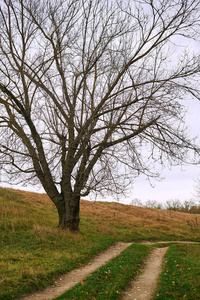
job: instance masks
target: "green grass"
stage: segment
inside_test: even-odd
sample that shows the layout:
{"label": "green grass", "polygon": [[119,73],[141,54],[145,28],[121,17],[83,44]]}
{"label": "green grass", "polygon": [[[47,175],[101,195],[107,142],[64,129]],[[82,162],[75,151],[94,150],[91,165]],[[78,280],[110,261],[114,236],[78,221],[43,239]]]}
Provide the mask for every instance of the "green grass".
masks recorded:
{"label": "green grass", "polygon": [[73,300],[83,300],[88,299],[86,300],[94,299],[98,300],[113,299],[117,299],[121,292],[134,277],[137,273],[138,274],[146,256],[149,253],[150,247],[143,245],[133,244],[122,252],[120,255],[104,266],[100,268],[89,276],[82,282],[66,292],[66,293],[55,299],[60,300],[68,299]]}
{"label": "green grass", "polygon": [[[146,218],[146,210],[114,204],[95,204],[85,203],[82,207],[80,227],[81,234],[74,235],[67,231],[62,231],[57,229],[58,217],[57,212],[54,206],[48,199],[37,194],[26,195],[23,197],[10,190],[0,188],[0,287],[0,300],[9,300],[37,290],[40,290],[54,282],[54,278],[60,275],[89,262],[92,257],[117,241],[164,240],[168,240],[173,236],[173,240],[180,239],[186,239],[197,240],[200,232],[200,228],[198,227],[191,231],[185,220],[179,230],[174,217],[168,221],[164,219],[162,226],[158,227],[157,213],[152,210],[147,211],[148,214],[154,213],[155,217],[150,215]],[[144,217],[138,219],[139,212],[143,212]]]}
{"label": "green grass", "polygon": [[91,257],[109,246],[113,242],[105,237],[99,237],[98,239],[94,236],[89,239],[85,236],[79,237],[76,241],[76,237],[71,236],[64,233],[55,232],[54,235],[50,234],[45,234],[45,236],[41,233],[34,234],[29,231],[21,232],[10,233],[9,236],[5,236],[1,237],[0,254],[1,273],[0,280],[1,285],[0,294],[0,299],[11,299],[11,297],[18,297],[25,293],[28,293],[38,289],[41,289],[53,282],[53,277],[67,272],[79,266],[84,263],[88,262]]}
{"label": "green grass", "polygon": [[156,293],[155,299],[165,300],[188,299],[186,300],[196,299],[200,299],[200,245],[184,244],[179,244],[170,246],[165,259],[163,271],[159,280],[159,287]]}
{"label": "green grass", "polygon": [[59,275],[67,272],[89,261],[93,255],[95,255],[115,242],[115,238],[101,234],[97,234],[90,232],[85,232],[85,234],[74,235],[66,231],[61,231],[56,228],[56,211],[52,211],[47,209],[34,207],[22,202],[22,199],[9,191],[0,190],[0,195],[2,208],[1,212],[2,214],[0,236],[0,267],[1,271],[0,280],[0,300],[11,299],[22,296],[23,294],[42,289],[53,282],[53,278]]}

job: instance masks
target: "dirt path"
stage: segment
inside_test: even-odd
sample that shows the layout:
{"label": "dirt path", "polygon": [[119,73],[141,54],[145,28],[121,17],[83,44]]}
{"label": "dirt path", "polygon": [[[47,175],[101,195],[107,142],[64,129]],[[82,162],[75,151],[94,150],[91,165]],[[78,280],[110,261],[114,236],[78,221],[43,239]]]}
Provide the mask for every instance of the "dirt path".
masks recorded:
{"label": "dirt path", "polygon": [[[160,274],[162,270],[162,265],[164,257],[169,247],[165,247],[163,248],[155,248],[150,254],[144,266],[143,272],[135,279],[134,279],[126,289],[121,295],[120,299],[125,300],[152,300],[157,287],[157,281]],[[153,242],[145,241],[141,243],[144,244],[148,245],[159,244],[180,243],[195,244],[200,244],[199,242],[181,241],[167,241]]]}
{"label": "dirt path", "polygon": [[[118,255],[129,246],[133,243],[126,243],[120,242],[110,247],[93,258],[89,263],[89,264],[78,269],[73,270],[59,277],[55,282],[54,286],[51,286],[42,291],[33,293],[32,294],[19,299],[21,300],[51,300],[61,295],[67,290],[71,288],[83,280],[91,273],[103,265],[104,265],[110,260]],[[129,299],[134,300],[148,300],[152,299],[152,295],[156,288],[157,284],[157,280],[162,268],[162,263],[164,256],[166,252],[169,247],[163,248],[155,248],[147,259],[144,269],[143,273],[139,275],[137,279],[132,282],[122,295],[121,299],[125,300]],[[189,243],[200,244],[200,243],[196,242],[181,241],[153,242],[145,242],[145,241],[141,244],[147,244],[172,243]]]}
{"label": "dirt path", "polygon": [[121,299],[126,300],[147,300],[152,299],[152,297],[157,287],[157,281],[160,274],[162,270],[162,264],[164,256],[166,253],[169,247],[164,247],[166,248],[156,248],[151,252],[145,265],[143,273],[141,274],[133,281],[131,283],[124,293],[122,293],[122,295]]}
{"label": "dirt path", "polygon": [[54,287],[51,286],[40,292],[36,292],[28,296],[26,296],[22,298],[19,299],[22,300],[50,300],[61,295],[62,294],[67,290],[71,288],[83,280],[91,273],[100,267],[105,264],[110,260],[118,255],[129,246],[133,243],[126,243],[120,242],[110,247],[106,250],[102,252],[89,262],[89,264],[78,269],[73,270],[70,272],[59,277],[55,282],[55,283]]}

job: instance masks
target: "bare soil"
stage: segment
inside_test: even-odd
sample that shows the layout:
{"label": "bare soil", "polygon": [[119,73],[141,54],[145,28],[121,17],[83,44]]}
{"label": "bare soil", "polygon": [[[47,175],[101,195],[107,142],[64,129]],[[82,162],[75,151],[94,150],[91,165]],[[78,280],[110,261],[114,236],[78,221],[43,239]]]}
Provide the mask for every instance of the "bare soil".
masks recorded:
{"label": "bare soil", "polygon": [[166,253],[169,247],[165,247],[163,248],[155,248],[151,253],[149,256],[147,261],[144,267],[144,271],[133,281],[131,283],[123,293],[121,299],[126,300],[147,300],[152,299],[155,291],[157,287],[157,281],[160,274],[162,270],[162,264],[164,256]]}
{"label": "bare soil", "polygon": [[[93,202],[82,200],[81,203],[81,212],[83,219],[95,221],[96,226],[98,231],[110,234],[115,234],[115,228],[123,227],[128,228],[134,232],[142,227],[145,230],[154,231],[160,228],[167,237],[169,232],[173,232],[175,236],[188,236],[192,232],[192,238],[199,238],[200,214],[196,215],[178,212],[139,207],[117,203]],[[88,265],[61,276],[55,280],[54,286],[49,287],[43,291],[21,298],[21,300],[45,300],[52,299],[60,295],[75,285],[80,282],[92,272],[108,262],[112,258],[120,254],[120,252],[131,244],[119,243],[96,256]],[[48,209],[55,210],[54,205],[46,195],[29,192],[14,190],[19,195],[23,196],[20,201],[42,209],[48,205]],[[153,257],[159,256],[160,254],[152,252],[152,256],[150,256],[149,260],[151,272],[147,277],[152,277],[152,272],[155,268]],[[130,296],[127,299],[152,299],[150,295],[154,292],[155,288],[152,288],[152,291],[147,293],[148,298],[140,298],[143,296]],[[144,279],[141,283],[140,290],[146,290],[144,286],[145,282]],[[153,283],[150,284],[151,288],[156,285],[156,278],[154,278]],[[133,293],[129,290],[125,291],[130,295]],[[143,244],[154,244],[156,243],[145,242]],[[106,220],[106,222],[102,222],[102,218]],[[163,241],[159,243],[171,243]],[[182,243],[187,243],[189,242],[182,241]],[[162,266],[162,262],[160,259],[160,263]],[[179,241],[172,241],[173,243]],[[191,231],[195,228],[195,231]]]}
{"label": "bare soil", "polygon": [[[53,286],[47,287],[44,291],[36,292],[30,295],[20,298],[20,300],[51,300],[61,295],[67,290],[71,288],[82,281],[91,273],[103,265],[104,265],[110,260],[118,255],[129,246],[133,243],[127,243],[119,242],[117,243],[93,258],[88,264],[78,269],[76,269],[63,275],[56,279]],[[163,248],[155,248],[150,254],[144,266],[142,273],[135,279],[131,282],[125,291],[121,295],[120,299],[125,300],[151,300],[155,292],[157,285],[157,281],[160,274],[162,270],[162,265],[165,253],[166,253],[169,247],[165,247]],[[156,243],[191,243],[200,244],[200,243],[196,242],[182,241],[169,241],[163,242],[161,241]],[[155,242],[145,242],[144,240],[143,244],[156,244]]]}
{"label": "bare soil", "polygon": [[[165,255],[169,247],[166,247],[162,248],[156,248],[151,252],[144,265],[142,273],[137,276],[127,287],[123,293],[121,295],[120,299],[123,300],[149,300],[153,299],[157,286],[157,281],[162,270],[162,266],[164,258]],[[200,244],[199,242],[181,241],[167,241],[153,242],[145,241],[141,243],[144,244],[149,244],[147,245],[166,243],[164,244],[173,243],[179,243],[196,244]]]}
{"label": "bare soil", "polygon": [[106,250],[102,252],[98,255],[93,258],[88,264],[78,269],[73,270],[70,272],[61,276],[55,280],[55,284],[54,285],[49,287],[42,291],[33,293],[34,294],[32,294],[19,299],[23,300],[50,300],[61,295],[62,294],[67,290],[71,288],[83,280],[91,273],[100,267],[105,264],[110,260],[117,256],[124,250],[129,246],[131,245],[131,243],[127,243],[119,242],[118,243],[110,247]]}

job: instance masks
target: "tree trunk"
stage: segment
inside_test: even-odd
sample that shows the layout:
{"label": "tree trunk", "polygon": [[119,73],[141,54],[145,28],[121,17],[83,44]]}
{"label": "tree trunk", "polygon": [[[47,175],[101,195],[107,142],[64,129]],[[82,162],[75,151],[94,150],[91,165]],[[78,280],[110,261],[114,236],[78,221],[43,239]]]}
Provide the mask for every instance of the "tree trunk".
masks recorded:
{"label": "tree trunk", "polygon": [[58,227],[62,229],[63,230],[68,229],[72,232],[78,233],[79,231],[79,224],[80,220],[79,217],[80,197],[76,197],[78,196],[74,197],[70,198],[72,199],[67,199],[67,200],[63,198],[57,206],[59,218],[59,223]]}

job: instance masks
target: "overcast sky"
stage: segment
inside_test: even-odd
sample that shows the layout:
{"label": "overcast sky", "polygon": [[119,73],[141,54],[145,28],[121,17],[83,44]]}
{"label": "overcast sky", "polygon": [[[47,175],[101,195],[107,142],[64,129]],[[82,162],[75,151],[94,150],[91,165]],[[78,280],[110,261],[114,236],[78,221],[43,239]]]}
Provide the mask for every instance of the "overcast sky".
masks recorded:
{"label": "overcast sky", "polygon": [[[182,167],[174,167],[170,170],[165,168],[161,176],[165,178],[161,181],[151,180],[151,185],[148,180],[141,176],[136,179],[132,193],[126,197],[121,198],[120,202],[128,204],[136,197],[144,203],[148,200],[156,200],[157,202],[164,203],[168,200],[173,199],[178,199],[182,201],[193,199],[195,198],[195,180],[200,177],[200,164],[198,165],[190,165]],[[199,136],[198,139],[200,143],[200,101],[194,99],[187,102],[186,105],[188,112],[187,111],[186,122],[191,136]],[[104,200],[101,196],[97,200]],[[109,197],[109,201],[113,201],[111,197]]]}

